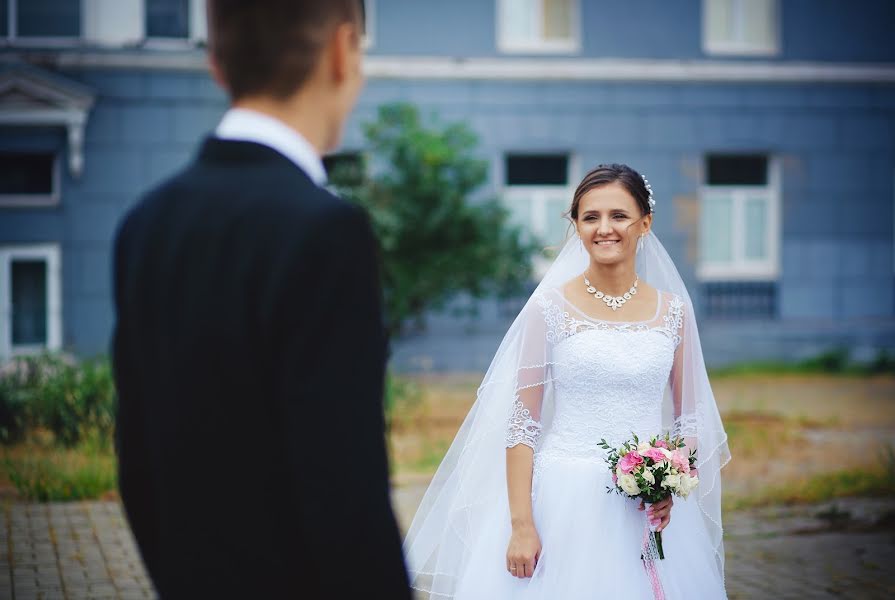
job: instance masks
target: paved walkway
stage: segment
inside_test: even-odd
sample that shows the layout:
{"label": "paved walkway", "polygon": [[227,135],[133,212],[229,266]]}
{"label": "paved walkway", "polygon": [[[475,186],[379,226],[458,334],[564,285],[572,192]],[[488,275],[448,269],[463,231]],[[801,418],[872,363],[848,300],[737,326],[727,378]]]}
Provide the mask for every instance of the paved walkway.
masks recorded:
{"label": "paved walkway", "polygon": [[[895,509],[895,500],[855,500],[812,506],[745,511],[726,515],[727,588],[731,599],[817,599],[830,598],[879,599],[895,597]],[[43,599],[131,599],[155,597],[117,502],[87,502],[66,504],[9,504],[0,514],[0,599],[22,600]],[[399,519],[405,528],[425,486],[418,484],[396,488],[395,501]]]}

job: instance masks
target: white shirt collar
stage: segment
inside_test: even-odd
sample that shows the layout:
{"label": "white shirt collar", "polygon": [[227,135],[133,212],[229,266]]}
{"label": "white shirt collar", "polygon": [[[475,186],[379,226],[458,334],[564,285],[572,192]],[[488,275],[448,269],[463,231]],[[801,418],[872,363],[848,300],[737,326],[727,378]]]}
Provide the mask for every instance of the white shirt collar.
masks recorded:
{"label": "white shirt collar", "polygon": [[215,134],[219,139],[255,142],[270,147],[287,157],[306,173],[318,187],[326,184],[327,178],[322,161],[314,147],[299,133],[274,117],[253,110],[241,108],[232,108],[227,111],[216,129]]}

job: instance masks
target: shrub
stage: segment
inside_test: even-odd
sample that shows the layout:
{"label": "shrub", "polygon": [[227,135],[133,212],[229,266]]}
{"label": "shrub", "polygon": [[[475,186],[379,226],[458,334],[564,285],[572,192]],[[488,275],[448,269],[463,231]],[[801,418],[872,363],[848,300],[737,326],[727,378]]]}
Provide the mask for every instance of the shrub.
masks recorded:
{"label": "shrub", "polygon": [[5,429],[4,442],[19,441],[28,429],[45,428],[52,432],[57,443],[67,447],[75,446],[87,435],[94,435],[105,443],[111,442],[113,432],[116,401],[115,389],[110,364],[104,359],[77,363],[59,355],[44,355],[17,359],[6,366],[0,377],[0,426]]}

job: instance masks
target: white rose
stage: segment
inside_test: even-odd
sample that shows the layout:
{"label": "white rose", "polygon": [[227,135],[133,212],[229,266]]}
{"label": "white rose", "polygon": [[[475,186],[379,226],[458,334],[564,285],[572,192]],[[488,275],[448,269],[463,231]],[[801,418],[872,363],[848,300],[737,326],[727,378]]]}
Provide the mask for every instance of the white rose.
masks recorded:
{"label": "white rose", "polygon": [[647,468],[646,467],[643,471],[642,475],[644,479],[645,480],[651,484],[655,484],[655,477],[651,470]]}
{"label": "white rose", "polygon": [[642,453],[652,447],[649,443],[650,442],[643,441],[638,444],[637,449],[638,452]]}
{"label": "white rose", "polygon": [[625,474],[624,473],[621,468],[617,466],[615,472],[616,476],[620,478],[621,477]]}
{"label": "white rose", "polygon": [[697,486],[698,482],[698,478],[694,476],[684,475],[682,477],[682,489],[681,494],[685,499],[693,489]]}
{"label": "white rose", "polygon": [[674,490],[678,489],[681,483],[681,476],[678,474],[670,474],[666,475],[662,482],[661,486],[667,488]]}
{"label": "white rose", "polygon": [[666,458],[666,459],[670,460],[672,456],[672,452],[665,448],[659,448],[659,449]]}
{"label": "white rose", "polygon": [[624,474],[618,478],[618,484],[627,495],[636,496],[641,492],[634,476],[630,474]]}

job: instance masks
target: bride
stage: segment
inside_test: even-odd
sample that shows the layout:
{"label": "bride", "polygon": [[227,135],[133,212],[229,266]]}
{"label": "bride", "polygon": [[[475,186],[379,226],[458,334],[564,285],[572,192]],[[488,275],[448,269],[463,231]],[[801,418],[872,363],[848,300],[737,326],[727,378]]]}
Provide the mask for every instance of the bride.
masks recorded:
{"label": "bride", "polygon": [[[627,165],[600,165],[585,176],[575,192],[569,212],[576,234],[569,240],[505,336],[480,387],[475,402],[421,502],[404,543],[412,585],[430,598],[499,599],[668,598],[727,598],[724,589],[720,470],[730,458],[726,437],[707,376],[690,299],[674,265],[651,229],[655,202],[648,182]],[[606,492],[612,481],[599,440],[603,437],[617,447],[633,433],[645,438],[667,431],[685,438],[688,448],[696,448],[699,485],[687,499],[655,503],[648,515],[640,501]],[[646,533],[648,519],[663,532],[664,559],[658,559]]]}

